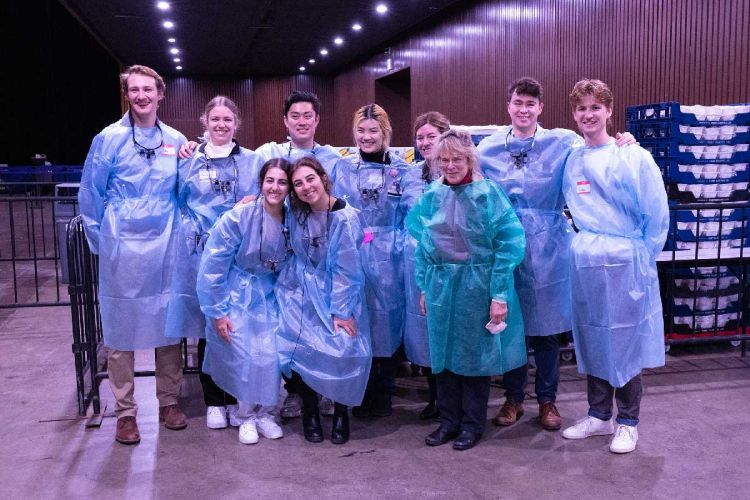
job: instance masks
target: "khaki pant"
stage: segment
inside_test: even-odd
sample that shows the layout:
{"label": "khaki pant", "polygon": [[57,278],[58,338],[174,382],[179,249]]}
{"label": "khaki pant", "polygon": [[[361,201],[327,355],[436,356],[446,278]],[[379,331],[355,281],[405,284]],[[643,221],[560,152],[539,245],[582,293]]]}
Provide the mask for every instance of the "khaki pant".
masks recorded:
{"label": "khaki pant", "polygon": [[[134,396],[134,364],[135,355],[134,351],[123,351],[108,349],[108,371],[110,386],[116,400],[115,413],[118,418],[125,416],[137,416],[137,406]],[[182,377],[183,362],[180,344],[155,348],[155,366],[156,394],[160,408],[178,403],[178,398]]]}

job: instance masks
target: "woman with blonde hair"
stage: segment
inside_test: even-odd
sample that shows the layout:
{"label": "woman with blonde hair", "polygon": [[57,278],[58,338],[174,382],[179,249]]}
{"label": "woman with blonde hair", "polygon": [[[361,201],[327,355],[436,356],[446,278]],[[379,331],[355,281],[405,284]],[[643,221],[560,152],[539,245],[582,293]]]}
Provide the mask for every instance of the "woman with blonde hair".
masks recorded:
{"label": "woman with blonde hair", "polygon": [[422,292],[421,302],[427,317],[431,364],[436,375],[438,404],[441,414],[441,426],[425,438],[428,446],[437,446],[454,439],[453,449],[468,450],[480,440],[485,428],[491,376],[514,368],[527,362],[522,317],[514,287],[513,270],[524,257],[525,241],[523,229],[507,197],[500,187],[482,177],[475,148],[468,133],[450,130],[442,135],[432,151],[432,158],[440,168],[442,175],[433,182],[408,215],[406,223],[411,235],[417,240],[416,261],[416,282]]}

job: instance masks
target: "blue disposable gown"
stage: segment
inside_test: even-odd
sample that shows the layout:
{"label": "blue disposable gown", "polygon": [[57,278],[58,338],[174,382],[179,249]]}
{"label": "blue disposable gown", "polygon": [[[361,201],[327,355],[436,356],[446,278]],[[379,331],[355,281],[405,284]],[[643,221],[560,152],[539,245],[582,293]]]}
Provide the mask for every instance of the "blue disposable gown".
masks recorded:
{"label": "blue disposable gown", "polygon": [[662,309],[655,259],[665,243],[669,222],[667,199],[661,175],[650,154],[637,145],[620,148],[611,143],[603,146],[579,148],[572,152],[567,162],[563,187],[567,203],[579,232],[574,237],[571,255],[571,285],[574,319],[573,330],[579,372],[592,375],[608,381],[615,387],[621,387],[644,369],[664,365],[664,335]]}
{"label": "blue disposable gown", "polygon": [[165,337],[165,324],[174,254],[178,213],[176,195],[178,158],[176,152],[186,139],[182,134],[159,121],[159,128],[135,128],[136,141],[147,148],[163,142],[150,159],[141,154],[132,139],[131,121],[127,113],[120,120],[107,127],[95,137],[85,161],[78,198],[86,234],[92,252],[99,255],[99,302],[105,345],[116,350],[129,351],[175,344],[180,340]]}
{"label": "blue disposable gown", "polygon": [[280,144],[275,142],[264,143],[254,151],[263,159],[263,162],[276,158],[283,158],[292,163],[300,158],[310,156],[316,158],[324,168],[329,175],[331,173],[335,164],[341,157],[339,153],[332,147],[328,145],[320,145],[316,143],[312,149],[308,150],[295,148],[291,146],[291,142],[288,141]]}
{"label": "blue disposable gown", "polygon": [[[431,367],[429,353],[429,342],[427,326],[427,320],[420,307],[420,301],[421,291],[416,283],[416,265],[415,254],[418,242],[409,234],[408,230],[405,226],[402,232],[404,262],[405,304],[404,350],[409,361],[420,366]],[[410,179],[406,184],[410,187],[403,193],[404,202],[408,208],[413,207],[429,186],[422,178],[422,168],[424,161],[411,166],[405,175]]]}
{"label": "blue disposable gown", "polygon": [[[432,370],[437,374],[445,369],[457,374],[468,376],[483,376],[503,373],[526,363],[526,349],[522,315],[514,287],[513,271],[524,256],[525,242],[523,229],[507,197],[494,182],[484,179],[464,185],[448,187],[439,180],[433,182],[408,215],[406,224],[411,234],[418,242],[416,255],[417,269],[416,276],[417,284],[425,294]],[[493,336],[485,327],[489,320],[490,303],[493,299],[506,302],[508,307],[507,328],[501,333]]]}
{"label": "blue disposable gown", "polygon": [[[220,215],[231,208],[246,195],[258,193],[258,176],[262,163],[258,155],[236,144],[231,154],[224,158],[206,159],[205,143],[200,145],[195,155],[190,159],[182,162],[179,172],[178,202],[181,212],[179,232],[176,249],[176,258],[167,317],[167,336],[203,338],[206,328],[205,318],[200,309],[195,288],[198,268],[203,248],[211,228]],[[214,186],[217,181],[221,183],[231,182],[224,191],[217,191]]]}
{"label": "blue disposable gown", "polygon": [[525,257],[515,271],[515,282],[523,313],[526,336],[546,336],[572,330],[572,316],[570,299],[569,250],[572,239],[572,231],[563,214],[564,200],[562,193],[562,184],[565,161],[572,148],[583,144],[582,139],[574,132],[564,129],[546,129],[538,127],[533,146],[528,152],[528,162],[520,168],[516,167],[510,152],[523,151],[531,146],[532,139],[517,140],[508,134],[510,127],[504,126],[481,142],[478,147],[482,171],[486,177],[498,183],[508,196],[524,228],[527,242]]}
{"label": "blue disposable gown", "polygon": [[[281,374],[277,356],[276,339],[279,324],[277,303],[275,299],[274,288],[278,274],[291,257],[287,228],[264,211],[262,197],[248,204],[238,206],[223,214],[212,229],[201,258],[197,284],[197,290],[201,309],[209,320],[206,325],[206,351],[203,368],[218,386],[244,403],[272,406],[277,404]],[[231,342],[219,338],[212,320],[228,316],[234,327],[234,332],[229,332]]]}
{"label": "blue disposable gown", "polygon": [[408,210],[402,195],[404,191],[411,188],[406,173],[409,167],[404,161],[391,156],[391,164],[384,164],[365,162],[357,155],[341,159],[336,164],[331,177],[334,195],[343,199],[359,211],[359,217],[365,236],[361,251],[362,263],[365,274],[365,291],[373,343],[373,357],[390,357],[402,343],[404,324],[405,295],[404,291],[402,233],[404,226],[404,219]]}
{"label": "blue disposable gown", "polygon": [[[320,394],[342,404],[355,406],[361,403],[368,379],[372,355],[369,325],[363,291],[364,279],[359,256],[362,234],[355,209],[348,205],[342,209],[331,212],[325,211],[290,216],[291,236],[294,257],[279,278],[276,290],[281,316],[278,344],[280,364],[284,373],[290,377],[292,370],[298,373],[306,384]],[[344,319],[355,318],[357,326],[357,335],[352,337],[342,331],[333,331],[333,315]]]}

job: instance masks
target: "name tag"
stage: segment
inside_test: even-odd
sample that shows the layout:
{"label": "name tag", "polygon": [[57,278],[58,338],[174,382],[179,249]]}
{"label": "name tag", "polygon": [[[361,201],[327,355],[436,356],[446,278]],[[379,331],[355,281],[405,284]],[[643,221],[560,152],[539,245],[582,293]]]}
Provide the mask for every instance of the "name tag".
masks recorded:
{"label": "name tag", "polygon": [[166,156],[173,156],[176,154],[175,147],[174,145],[170,145],[164,144],[162,147],[162,154]]}
{"label": "name tag", "polygon": [[576,190],[577,194],[588,194],[591,192],[591,188],[590,183],[589,181],[577,181],[576,184]]}
{"label": "name tag", "polygon": [[201,181],[210,180],[210,173],[207,169],[201,168],[199,171],[199,178]]}

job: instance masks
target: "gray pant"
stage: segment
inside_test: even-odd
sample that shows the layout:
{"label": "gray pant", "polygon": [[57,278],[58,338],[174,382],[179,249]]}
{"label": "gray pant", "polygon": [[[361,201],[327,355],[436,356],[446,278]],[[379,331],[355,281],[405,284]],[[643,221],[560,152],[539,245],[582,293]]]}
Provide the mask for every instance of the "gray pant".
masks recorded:
{"label": "gray pant", "polygon": [[612,416],[612,404],[613,396],[616,401],[618,412],[616,420],[618,424],[633,426],[638,425],[641,399],[643,391],[640,373],[634,377],[622,387],[618,388],[613,387],[608,381],[589,375],[587,377],[587,388],[589,408],[589,415],[604,420],[609,420]]}

